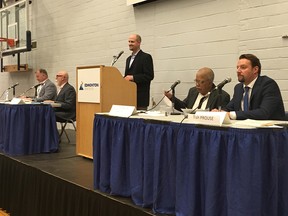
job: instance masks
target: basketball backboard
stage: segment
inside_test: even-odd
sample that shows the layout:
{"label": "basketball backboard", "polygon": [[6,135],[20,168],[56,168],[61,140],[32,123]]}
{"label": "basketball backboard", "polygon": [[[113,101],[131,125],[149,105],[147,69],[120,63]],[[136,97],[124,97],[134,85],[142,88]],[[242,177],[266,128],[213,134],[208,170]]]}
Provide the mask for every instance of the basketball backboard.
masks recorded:
{"label": "basketball backboard", "polygon": [[31,33],[29,27],[29,5],[30,1],[28,0],[14,1],[16,0],[5,0],[7,1],[0,0],[2,8],[0,8],[0,13],[1,17],[0,22],[0,36],[1,50],[2,56],[12,55],[12,54],[24,52],[31,50]]}

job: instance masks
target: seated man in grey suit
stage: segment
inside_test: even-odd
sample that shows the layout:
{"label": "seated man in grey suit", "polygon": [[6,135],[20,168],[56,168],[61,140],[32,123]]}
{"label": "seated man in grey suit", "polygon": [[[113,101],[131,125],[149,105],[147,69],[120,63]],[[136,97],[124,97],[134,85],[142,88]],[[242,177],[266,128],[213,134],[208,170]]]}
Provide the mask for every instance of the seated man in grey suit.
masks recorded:
{"label": "seated man in grey suit", "polygon": [[58,107],[54,108],[55,113],[56,117],[56,121],[60,121],[64,119],[71,119],[76,120],[76,92],[73,86],[68,83],[69,77],[68,73],[65,71],[59,71],[56,76],[56,78],[57,84],[59,88],[57,96],[54,102],[61,105]]}
{"label": "seated man in grey suit", "polygon": [[25,98],[28,100],[32,100],[38,102],[42,102],[45,100],[55,100],[55,99],[57,95],[57,89],[55,84],[50,80],[49,80],[47,71],[44,69],[39,69],[35,72],[35,76],[39,84],[35,91],[35,98]]}
{"label": "seated man in grey suit", "polygon": [[[186,98],[182,101],[174,96],[174,103],[175,109],[181,111],[181,108],[188,108],[196,111],[197,109],[206,110],[211,110],[220,107],[225,107],[230,100],[230,95],[222,89],[220,95],[213,82],[214,80],[214,73],[212,69],[205,67],[197,70],[195,82],[196,86],[191,88],[190,89]],[[169,91],[165,91],[164,94],[171,100],[173,100],[173,94]]]}

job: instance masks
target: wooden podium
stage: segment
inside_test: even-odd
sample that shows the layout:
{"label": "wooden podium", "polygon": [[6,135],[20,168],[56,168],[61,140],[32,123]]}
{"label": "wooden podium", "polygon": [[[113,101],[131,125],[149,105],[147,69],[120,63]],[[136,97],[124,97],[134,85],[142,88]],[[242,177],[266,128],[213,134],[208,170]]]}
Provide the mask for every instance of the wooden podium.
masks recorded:
{"label": "wooden podium", "polygon": [[[135,83],[125,80],[119,71],[119,70],[114,67],[106,66],[88,66],[86,67],[77,67],[76,72],[77,93],[76,116],[77,123],[76,142],[76,153],[79,155],[90,158],[93,158],[93,132],[94,114],[101,112],[109,112],[113,104],[118,105],[123,105],[136,106],[137,101],[136,96],[137,96],[136,85]],[[80,100],[80,96],[87,93],[88,96],[93,90],[98,91],[97,96],[99,96],[98,102],[90,102],[88,97],[87,101]],[[98,76],[99,80],[98,82],[84,83],[83,80],[79,80],[80,77],[83,77],[84,72],[87,80],[87,75],[92,77],[94,76]],[[84,88],[86,84],[87,88]]]}

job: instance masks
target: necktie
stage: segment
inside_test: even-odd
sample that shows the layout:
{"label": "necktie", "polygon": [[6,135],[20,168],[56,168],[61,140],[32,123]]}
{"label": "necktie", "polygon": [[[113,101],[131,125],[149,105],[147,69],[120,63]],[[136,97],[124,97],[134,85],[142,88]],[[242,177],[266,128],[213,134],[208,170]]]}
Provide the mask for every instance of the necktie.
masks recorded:
{"label": "necktie", "polygon": [[201,107],[203,103],[207,97],[205,96],[201,98],[198,106],[197,109],[201,109]]}
{"label": "necktie", "polygon": [[129,69],[130,68],[135,58],[135,55],[132,54],[129,65]]}
{"label": "necktie", "polygon": [[36,95],[37,99],[39,96],[41,95],[39,95],[43,85],[43,83],[41,83],[37,88]]}
{"label": "necktie", "polygon": [[245,87],[245,91],[243,101],[244,106],[243,104],[244,110],[244,111],[248,111],[249,109],[249,91],[250,87],[246,86]]}

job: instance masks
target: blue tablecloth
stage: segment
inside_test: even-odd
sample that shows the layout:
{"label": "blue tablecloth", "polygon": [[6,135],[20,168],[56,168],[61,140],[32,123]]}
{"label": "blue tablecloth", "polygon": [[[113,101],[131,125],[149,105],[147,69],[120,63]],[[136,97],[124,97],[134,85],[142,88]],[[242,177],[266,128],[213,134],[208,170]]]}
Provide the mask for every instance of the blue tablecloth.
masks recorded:
{"label": "blue tablecloth", "polygon": [[22,155],[46,152],[53,152],[57,150],[59,145],[58,139],[59,139],[54,111],[50,105],[32,104],[16,105],[0,104],[0,151],[10,155]]}
{"label": "blue tablecloth", "polygon": [[179,216],[288,216],[288,134],[287,129],[247,129],[198,127],[194,125],[153,121],[138,119],[129,119],[96,115],[94,121],[93,151],[94,171],[94,188],[103,192],[132,198],[136,205],[153,208],[156,213],[174,214]]}

